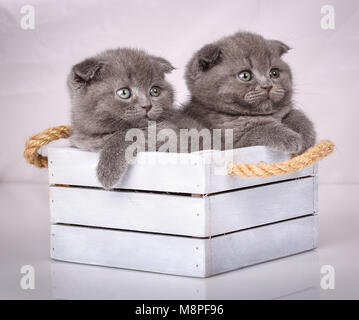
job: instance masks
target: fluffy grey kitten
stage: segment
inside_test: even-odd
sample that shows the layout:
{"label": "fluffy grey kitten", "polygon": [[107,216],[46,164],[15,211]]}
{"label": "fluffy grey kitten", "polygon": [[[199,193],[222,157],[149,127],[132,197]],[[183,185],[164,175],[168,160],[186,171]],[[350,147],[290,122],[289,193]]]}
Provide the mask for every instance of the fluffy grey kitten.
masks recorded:
{"label": "fluffy grey kitten", "polygon": [[171,110],[174,94],[172,86],[165,79],[165,74],[171,72],[174,68],[168,61],[160,57],[152,56],[140,50],[125,48],[113,50],[108,50],[94,57],[85,60],[73,67],[67,81],[72,105],[72,119],[73,133],[70,140],[73,145],[82,149],[92,151],[100,151],[100,157],[97,169],[97,176],[102,185],[107,189],[114,187],[118,182],[128,167],[125,157],[125,150],[132,142],[125,141],[125,136],[128,129],[134,128],[147,129],[148,120],[156,121],[157,129],[166,128],[177,128],[168,119],[173,116]]}
{"label": "fluffy grey kitten", "polygon": [[314,144],[316,135],[312,123],[302,111],[293,108],[292,95],[292,76],[290,68],[281,58],[289,49],[287,45],[279,41],[273,40],[267,40],[260,36],[252,33],[240,32],[207,45],[197,51],[187,65],[186,74],[186,81],[191,94],[191,98],[184,111],[188,115],[195,118],[208,128],[234,128],[234,144],[235,148],[257,145],[264,145],[273,149],[293,154],[301,153]]}

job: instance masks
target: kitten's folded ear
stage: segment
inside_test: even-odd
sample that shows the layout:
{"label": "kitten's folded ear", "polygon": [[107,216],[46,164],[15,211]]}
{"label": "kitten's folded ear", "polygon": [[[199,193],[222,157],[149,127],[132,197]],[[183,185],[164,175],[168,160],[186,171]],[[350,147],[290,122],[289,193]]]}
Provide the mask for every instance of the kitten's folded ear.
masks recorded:
{"label": "kitten's folded ear", "polygon": [[201,73],[209,70],[221,61],[221,57],[222,51],[218,45],[214,44],[208,44],[203,47],[198,51],[194,55],[187,65],[186,70],[186,75],[187,81],[191,81],[196,79]]}
{"label": "kitten's folded ear", "polygon": [[204,71],[204,72],[210,69],[218,63],[220,62],[221,54],[222,53],[220,47],[214,44],[208,44],[199,50],[196,55],[199,70]]}
{"label": "kitten's folded ear", "polygon": [[153,61],[159,65],[160,69],[163,73],[169,73],[173,71],[175,69],[169,61],[161,57],[155,56],[151,56],[152,61]]}
{"label": "kitten's folded ear", "polygon": [[104,63],[94,58],[89,58],[73,66],[72,71],[72,80],[78,84],[86,84],[95,79],[99,76],[99,72],[102,67],[103,67]]}
{"label": "kitten's folded ear", "polygon": [[268,40],[269,45],[270,45],[279,56],[281,56],[286,53],[291,49],[289,46],[282,42],[277,40]]}

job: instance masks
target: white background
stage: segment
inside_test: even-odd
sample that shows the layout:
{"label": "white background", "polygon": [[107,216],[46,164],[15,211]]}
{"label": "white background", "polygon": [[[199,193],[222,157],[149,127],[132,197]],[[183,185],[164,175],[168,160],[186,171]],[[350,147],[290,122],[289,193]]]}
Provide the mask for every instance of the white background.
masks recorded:
{"label": "white background", "polygon": [[[240,30],[256,31],[266,37],[281,40],[293,48],[285,58],[293,68],[295,83],[295,104],[304,110],[315,122],[319,138],[331,138],[338,145],[335,154],[320,164],[320,183],[359,183],[359,172],[356,168],[358,153],[357,149],[359,106],[358,74],[359,24],[359,2],[354,0],[338,1],[295,1],[281,0],[277,1],[205,0],[192,1],[188,0],[174,1],[163,0],[145,1],[104,1],[2,0],[0,6],[0,139],[1,143],[0,182],[47,182],[47,171],[32,167],[25,162],[22,156],[24,144],[28,137],[49,127],[70,123],[70,106],[65,84],[66,77],[72,65],[105,49],[123,46],[140,47],[154,54],[161,55],[170,60],[177,69],[169,78],[176,88],[177,102],[184,103],[188,94],[183,77],[185,65],[195,50],[207,43]],[[20,8],[28,3],[35,7],[35,30],[23,30],[20,25],[21,15]],[[320,23],[322,17],[321,8],[325,3],[335,7],[335,30],[322,30]]]}

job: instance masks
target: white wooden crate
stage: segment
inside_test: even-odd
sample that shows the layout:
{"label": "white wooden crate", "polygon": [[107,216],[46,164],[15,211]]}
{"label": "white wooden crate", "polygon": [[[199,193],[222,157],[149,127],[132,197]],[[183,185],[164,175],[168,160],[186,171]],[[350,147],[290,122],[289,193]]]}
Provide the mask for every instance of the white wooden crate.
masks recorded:
{"label": "white wooden crate", "polygon": [[[49,148],[50,202],[52,229],[52,258],[60,260],[198,277],[204,277],[315,248],[317,244],[317,187],[316,167],[310,167],[296,173],[274,178],[243,178],[226,176],[225,169],[228,153],[217,151],[206,151],[189,154],[145,153],[139,155],[138,163],[131,165],[125,177],[113,192],[101,189],[95,173],[99,155],[72,148]],[[269,163],[287,160],[289,156],[261,147],[234,149],[231,161],[252,162],[264,161]],[[223,160],[215,163],[207,161],[214,154]]]}
{"label": "white wooden crate", "polygon": [[[227,175],[225,170],[226,160],[225,152],[210,150],[186,154],[156,153],[152,152],[140,153],[138,157],[138,163],[131,165],[121,182],[116,187],[120,189],[172,192],[196,194],[208,194],[230,190],[301,177],[314,175],[317,167],[309,167],[301,171],[277,177],[267,178],[235,178]],[[99,157],[98,153],[81,151],[75,148],[49,148],[49,172],[50,184],[64,184],[76,186],[101,187],[96,175],[96,168]],[[288,155],[280,152],[276,152],[261,146],[235,149],[232,156],[233,161],[242,163],[263,161],[269,163],[284,161],[289,159]],[[218,164],[208,163],[212,155],[223,159],[222,163]]]}

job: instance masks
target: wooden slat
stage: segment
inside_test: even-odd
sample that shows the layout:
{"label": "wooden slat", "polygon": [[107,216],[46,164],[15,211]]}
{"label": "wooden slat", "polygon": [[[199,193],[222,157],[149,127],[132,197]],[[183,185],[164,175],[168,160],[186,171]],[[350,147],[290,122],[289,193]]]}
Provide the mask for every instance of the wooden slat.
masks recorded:
{"label": "wooden slat", "polygon": [[317,212],[317,199],[315,195],[317,191],[317,176],[299,179],[255,187],[234,192],[226,192],[207,197],[208,205],[211,214],[210,221],[210,235],[221,234],[243,229],[293,218],[315,213]]}
{"label": "wooden slat", "polygon": [[90,264],[124,268],[181,275],[201,277],[205,275],[205,240],[187,237],[172,236],[134,232],[94,228],[70,226],[58,225],[52,225],[51,230],[51,234],[52,258],[60,260]]}
{"label": "wooden slat", "polygon": [[60,225],[51,225],[51,254],[53,259],[75,262],[172,274],[199,277],[204,277],[223,272],[274,259],[313,249],[317,246],[317,216],[308,216],[250,229],[208,239],[202,239],[135,232]]}
{"label": "wooden slat", "polygon": [[[204,189],[204,174],[201,163],[201,157],[188,154],[182,154],[179,160],[183,163],[177,163],[178,154],[172,154],[166,153],[163,158],[163,153],[148,153],[140,153],[136,164],[130,166],[117,188],[136,190],[145,190],[171,192],[192,193],[201,193]],[[75,148],[49,148],[49,176],[50,184],[65,184],[77,186],[83,186],[102,187],[96,176],[96,168],[98,161],[98,154],[93,152],[87,152],[79,150]]]}
{"label": "wooden slat", "polygon": [[[231,157],[226,156],[230,152],[211,150],[185,154],[155,153],[151,152],[139,154],[137,163],[132,165],[117,187],[122,189],[141,190],[201,194],[205,194],[230,190],[272,182],[307,176],[315,174],[315,168],[309,167],[299,172],[277,177],[267,178],[247,178],[231,177],[226,174],[226,165],[229,161],[242,162],[257,162],[261,161],[269,163],[284,161],[290,157],[286,154],[272,151],[265,147],[257,146],[248,148],[234,149]],[[101,187],[96,175],[96,168],[98,160],[98,154],[79,150],[74,148],[53,148],[48,149],[49,157],[49,178],[50,184],[63,184],[67,185]],[[210,162],[210,159],[216,159],[216,162]]]}
{"label": "wooden slat", "polygon": [[194,236],[206,236],[206,223],[205,204],[203,198],[199,197],[180,196],[163,194],[138,192],[106,191],[99,189],[55,187],[50,187],[50,201],[51,221],[54,223],[59,223],[110,228],[142,231],[174,234]]}
{"label": "wooden slat", "polygon": [[293,254],[310,250],[318,246],[318,223],[317,214],[312,216],[304,217],[268,225],[239,232],[211,239],[211,248],[210,257],[206,258],[211,261],[209,270],[207,270],[208,274],[215,274],[237,269],[238,268],[263,262],[275,259]]}
{"label": "wooden slat", "polygon": [[182,235],[197,237],[207,237],[301,216],[316,213],[316,177],[310,177],[301,179],[261,186],[202,197],[181,196],[155,193],[112,191],[106,191],[99,189],[64,187],[50,187],[50,199],[51,221],[55,223],[71,224],[89,226]]}

